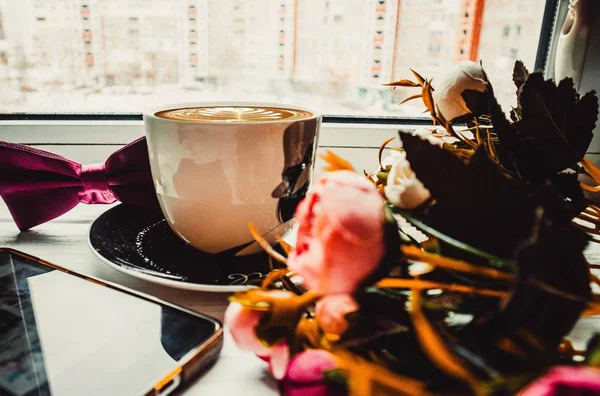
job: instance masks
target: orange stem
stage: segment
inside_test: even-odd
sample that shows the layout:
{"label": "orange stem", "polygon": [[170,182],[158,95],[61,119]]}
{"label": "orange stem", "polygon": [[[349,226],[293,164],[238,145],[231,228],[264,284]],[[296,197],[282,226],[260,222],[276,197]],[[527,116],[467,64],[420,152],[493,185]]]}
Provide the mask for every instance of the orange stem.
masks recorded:
{"label": "orange stem", "polygon": [[506,297],[510,294],[505,291],[501,291],[486,289],[482,289],[470,286],[455,284],[449,284],[411,279],[385,278],[376,283],[376,286],[380,288],[396,288],[422,290],[439,289],[461,293],[470,294],[475,294],[485,296],[502,298]]}
{"label": "orange stem", "polygon": [[415,246],[402,246],[402,251],[406,257],[412,260],[425,262],[430,265],[450,270],[503,280],[510,281],[514,281],[514,275],[491,268],[482,267],[476,266],[464,261],[425,252]]}

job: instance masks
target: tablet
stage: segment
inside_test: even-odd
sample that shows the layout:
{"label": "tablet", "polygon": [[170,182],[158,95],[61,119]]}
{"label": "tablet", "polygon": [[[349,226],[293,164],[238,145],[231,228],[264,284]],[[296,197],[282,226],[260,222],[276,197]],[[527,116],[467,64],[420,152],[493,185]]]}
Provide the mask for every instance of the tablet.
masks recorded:
{"label": "tablet", "polygon": [[81,275],[14,250],[0,248],[0,395],[166,395],[194,378],[218,356],[222,346],[222,326],[217,320],[130,290]]}

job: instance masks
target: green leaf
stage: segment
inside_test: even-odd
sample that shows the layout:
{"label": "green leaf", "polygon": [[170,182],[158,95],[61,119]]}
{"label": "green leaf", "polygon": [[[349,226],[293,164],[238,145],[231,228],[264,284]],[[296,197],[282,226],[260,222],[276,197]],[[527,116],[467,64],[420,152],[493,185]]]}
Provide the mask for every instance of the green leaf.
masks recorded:
{"label": "green leaf", "polygon": [[535,204],[529,200],[526,190],[516,182],[505,177],[498,166],[489,157],[483,147],[477,150],[469,164],[465,164],[454,155],[419,138],[402,133],[401,138],[409,162],[418,179],[428,188],[435,200],[435,204],[428,208],[421,217],[424,223],[456,240],[504,259],[512,257],[516,245],[527,236],[531,228]]}
{"label": "green leaf", "polygon": [[366,342],[355,346],[351,341],[338,343],[338,346],[371,362],[382,364],[389,370],[403,376],[416,379],[425,382],[431,394],[465,394],[466,388],[435,366],[423,351],[413,332],[403,331],[405,332],[383,333],[373,337]]}
{"label": "green leaf", "polygon": [[[467,89],[462,92],[461,95],[467,107],[473,115],[478,116],[488,113],[489,106],[487,102],[487,97],[485,93],[480,91]],[[468,116],[472,118],[471,114]]]}
{"label": "green leaf", "polygon": [[598,112],[596,93],[590,92],[580,100],[574,90],[570,79],[563,80],[557,88],[551,81],[544,81],[542,76],[538,73],[525,76],[524,72],[515,71],[517,85],[524,78],[528,79],[521,85],[519,99],[520,106],[512,117],[519,120],[513,124],[508,121],[494,95],[493,87],[488,83],[487,93],[490,105],[490,113],[495,131],[500,141],[495,147],[498,153],[499,160],[503,167],[517,175],[530,189],[534,189],[550,180],[555,188],[567,203],[569,214],[573,217],[586,207],[586,202],[576,176],[560,174],[563,169],[570,168],[575,169],[585,153],[590,143]]}
{"label": "green leaf", "polygon": [[420,75],[419,73],[412,69],[409,70],[413,73],[413,74],[417,80],[419,84],[419,85],[423,86],[425,83],[425,78]]}
{"label": "green leaf", "polygon": [[574,88],[572,79],[564,78],[557,87],[551,80],[544,80],[542,73],[531,73],[520,88],[519,100],[520,108],[517,122],[511,124],[506,118],[494,95],[493,88],[488,82],[488,96],[492,121],[503,150],[508,151],[509,155],[500,156],[502,164],[510,168],[514,164],[521,178],[527,183],[538,184],[547,178],[567,168],[575,168],[586,152],[592,139],[598,113],[598,100],[594,91],[590,91],[580,99]]}
{"label": "green leaf", "polygon": [[494,145],[497,153],[499,161],[503,167],[514,173],[519,173],[518,165],[519,161],[515,158],[516,154],[512,151],[519,145],[519,136],[517,131],[506,117],[504,112],[499,104],[495,95],[493,87],[485,75],[486,81],[486,93],[488,100],[489,107],[489,112],[494,131],[499,140],[499,144]]}
{"label": "green leaf", "polygon": [[532,73],[523,85],[519,97],[522,110],[521,119],[514,125],[522,137],[531,137],[541,149],[544,162],[547,166],[549,172],[555,173],[567,168],[572,168],[583,158],[591,142],[598,115],[598,100],[594,91],[589,92],[580,99],[574,88],[572,78],[565,78],[556,86],[552,80],[544,80],[542,73]]}
{"label": "green leaf", "polygon": [[333,370],[328,370],[323,373],[325,382],[326,382],[328,389],[327,395],[331,391],[332,394],[341,394],[339,395],[347,394],[348,388],[348,379],[345,371],[338,369],[331,369]]}
{"label": "green leaf", "polygon": [[529,72],[524,64],[521,60],[517,60],[514,66],[512,78],[514,83],[518,90],[519,89],[520,89],[526,81],[529,75]]}
{"label": "green leaf", "polygon": [[[503,309],[491,322],[491,328],[509,338],[526,351],[526,360],[533,361],[548,362],[548,355],[553,356],[563,338],[570,332],[591,299],[588,268],[583,252],[587,244],[587,235],[569,223],[562,225],[555,224],[549,218],[541,216],[532,230],[531,236],[526,243],[522,244],[517,253],[518,277],[510,298]],[[526,333],[534,337],[543,349],[538,348],[526,337],[522,335]]]}
{"label": "green leaf", "polygon": [[517,251],[518,263],[517,282],[508,301],[487,311],[485,315],[479,314],[472,322],[452,333],[449,344],[453,351],[469,364],[478,376],[486,376],[493,389],[502,389],[508,386],[514,390],[523,386],[532,376],[559,362],[558,345],[571,330],[591,297],[583,251],[586,244],[586,235],[570,224],[556,225],[547,218],[539,216],[526,244]]}
{"label": "green leaf", "polygon": [[406,79],[402,79],[400,80],[383,84],[385,86],[392,86],[411,87],[418,87],[421,85],[411,80]]}
{"label": "green leaf", "polygon": [[422,95],[420,94],[414,94],[416,95],[412,95],[405,98],[399,103],[400,105],[405,103],[411,100],[417,99],[418,98],[422,98]]}
{"label": "green leaf", "polygon": [[515,263],[511,260],[503,259],[476,248],[465,243],[450,237],[435,229],[430,227],[407,212],[394,207],[395,212],[399,214],[403,217],[410,223],[422,232],[458,249],[462,250],[474,256],[485,260],[489,266],[512,271],[515,267]]}
{"label": "green leaf", "polygon": [[588,342],[588,343],[585,355],[585,363],[591,366],[600,368],[600,333],[596,333]]}
{"label": "green leaf", "polygon": [[516,91],[517,101],[517,107],[511,109],[510,116],[512,121],[516,122],[520,120],[522,111],[520,99],[522,89],[529,75],[529,73],[523,62],[518,59],[515,63],[513,71],[513,81],[517,89]]}
{"label": "green leaf", "polygon": [[561,173],[551,176],[550,180],[552,184],[561,196],[565,203],[566,209],[568,213],[567,215],[569,218],[573,218],[587,208],[588,202],[584,195],[583,191],[580,185],[577,173],[571,172],[573,173]]}
{"label": "green leaf", "polygon": [[389,174],[389,172],[378,172],[376,175],[377,179],[382,182],[387,183],[387,179]]}

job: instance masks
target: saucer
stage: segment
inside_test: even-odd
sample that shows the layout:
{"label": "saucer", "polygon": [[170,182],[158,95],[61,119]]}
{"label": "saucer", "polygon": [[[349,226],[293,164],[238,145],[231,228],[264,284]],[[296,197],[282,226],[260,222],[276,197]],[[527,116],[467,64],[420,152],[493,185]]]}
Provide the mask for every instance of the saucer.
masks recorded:
{"label": "saucer", "polygon": [[253,286],[259,285],[260,279],[270,272],[269,259],[265,252],[244,256],[209,254],[196,249],[179,238],[171,229],[160,211],[121,204],[106,211],[93,222],[89,231],[88,240],[92,251],[105,263],[115,269],[146,281],[181,289],[214,292],[231,292],[245,290]]}

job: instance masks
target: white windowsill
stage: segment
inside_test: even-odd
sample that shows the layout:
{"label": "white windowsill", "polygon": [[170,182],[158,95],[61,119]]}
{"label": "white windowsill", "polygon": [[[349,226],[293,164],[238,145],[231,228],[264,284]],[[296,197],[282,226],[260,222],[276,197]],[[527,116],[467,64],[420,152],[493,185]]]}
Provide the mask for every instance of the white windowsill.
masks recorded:
{"label": "white windowsill", "polygon": [[[40,145],[62,145],[66,144],[75,145],[113,145],[126,144],[140,136],[144,135],[143,121],[0,121],[0,140],[23,144]],[[377,148],[384,140],[397,135],[398,130],[410,130],[418,127],[414,125],[354,124],[343,124],[324,123],[321,128],[319,147]]]}

